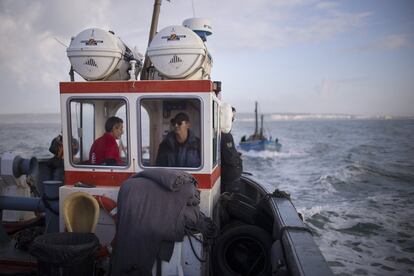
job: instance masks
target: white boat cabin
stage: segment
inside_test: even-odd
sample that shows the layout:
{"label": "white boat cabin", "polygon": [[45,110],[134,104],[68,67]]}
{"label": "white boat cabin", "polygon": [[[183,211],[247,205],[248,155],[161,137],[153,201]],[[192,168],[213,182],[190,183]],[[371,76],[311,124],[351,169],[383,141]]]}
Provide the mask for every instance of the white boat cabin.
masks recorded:
{"label": "white boat cabin", "polygon": [[[192,132],[201,140],[200,148],[201,164],[197,167],[176,167],[172,169],[183,170],[191,174],[198,180],[198,187],[201,192],[201,201],[200,208],[207,216],[211,216],[214,204],[220,193],[220,145],[219,112],[220,100],[213,88],[215,84],[209,80],[164,80],[162,81],[130,81],[108,82],[66,82],[60,83],[60,91],[64,148],[65,156],[64,162],[65,168],[65,186],[61,188],[61,203],[69,193],[81,190],[90,193],[109,197],[116,201],[117,192],[119,187],[125,179],[142,170],[157,167],[156,158],[159,146],[165,136],[171,129],[171,120],[177,113],[184,112],[189,116]],[[121,139],[117,140],[121,149],[122,165],[92,165],[89,154],[93,142],[104,134],[106,120],[112,116],[116,116],[122,119],[124,123],[124,132]],[[76,187],[76,183],[89,184],[97,187],[91,188]],[[79,150],[73,150],[71,146],[77,146]]]}
{"label": "white boat cabin", "polygon": [[[168,167],[169,169],[182,170],[192,174],[197,180],[200,193],[200,209],[207,217],[212,217],[214,206],[220,195],[220,126],[231,125],[231,110],[228,106],[224,114],[220,98],[220,84],[210,81],[210,74],[212,59],[205,45],[205,36],[212,34],[209,21],[198,19],[185,20],[186,26],[169,26],[158,32],[146,52],[154,66],[149,72],[148,80],[136,81],[136,77],[142,66],[142,59],[113,34],[94,28],[85,30],[73,39],[67,51],[73,69],[88,82],[60,82],[60,98],[62,121],[64,152],[64,185],[59,190],[59,208],[62,215],[65,199],[70,195],[79,191],[96,196],[103,196],[116,202],[120,185],[129,177],[143,170],[159,167],[156,162],[160,144],[169,132],[173,130],[172,120],[178,113],[185,113],[189,118],[191,132],[199,139],[199,164],[187,167]],[[90,153],[93,143],[105,133],[105,123],[112,115],[123,119],[123,135],[117,141],[121,157],[115,165],[95,164],[93,157]],[[177,270],[183,270],[185,275],[201,275],[205,269],[200,262],[196,260],[186,236],[183,243],[176,243],[173,256],[169,265],[163,264],[163,275],[183,275]],[[95,231],[102,245],[109,245],[113,239],[115,231],[114,220],[108,213],[101,211]],[[121,64],[131,63],[130,71],[126,66],[110,67],[117,61]],[[60,231],[65,231],[64,218],[60,216]],[[201,257],[203,249],[201,243],[196,250]],[[220,123],[220,116],[226,119],[226,123]]]}

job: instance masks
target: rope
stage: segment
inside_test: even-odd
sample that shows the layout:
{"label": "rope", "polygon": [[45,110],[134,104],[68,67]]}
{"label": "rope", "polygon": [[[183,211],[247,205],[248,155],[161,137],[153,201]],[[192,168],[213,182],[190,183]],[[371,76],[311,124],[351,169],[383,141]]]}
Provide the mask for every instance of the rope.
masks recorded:
{"label": "rope", "polygon": [[34,227],[27,228],[16,233],[15,238],[16,242],[15,244],[15,248],[27,251],[28,250],[30,245],[36,237],[42,235],[44,231],[42,227],[38,226],[34,226]]}
{"label": "rope", "polygon": [[288,192],[282,191],[278,189],[276,189],[273,193],[269,194],[267,194],[262,198],[264,199],[268,199],[272,197],[278,198],[282,198],[287,199],[291,202],[301,220],[304,221],[304,219],[303,215],[299,212],[297,210],[293,203],[292,203],[290,194]]}
{"label": "rope", "polygon": [[202,241],[193,234],[190,230],[186,229],[185,228],[185,233],[187,236],[189,240],[191,248],[195,257],[196,257],[198,261],[203,262],[203,263],[207,261],[206,259],[202,259],[202,258],[198,256],[193,245],[191,237],[192,237],[199,242],[202,243]]}
{"label": "rope", "polygon": [[32,194],[36,197],[40,197],[40,194],[36,186],[35,185],[35,181],[33,176],[32,175],[28,175],[26,179],[26,182],[29,187]]}
{"label": "rope", "polygon": [[289,200],[290,202],[291,198],[291,197],[289,193],[285,191],[282,191],[278,189],[274,189],[276,190],[272,193],[269,193],[264,196],[266,199],[266,197],[269,198],[273,197],[278,198],[284,198]]}

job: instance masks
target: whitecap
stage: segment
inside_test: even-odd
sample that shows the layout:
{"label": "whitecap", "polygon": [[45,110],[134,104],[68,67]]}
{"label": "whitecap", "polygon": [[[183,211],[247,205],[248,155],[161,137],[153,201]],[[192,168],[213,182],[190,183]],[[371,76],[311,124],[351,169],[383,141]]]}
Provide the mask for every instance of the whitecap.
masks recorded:
{"label": "whitecap", "polygon": [[305,153],[300,151],[283,151],[279,152],[275,151],[266,151],[268,150],[262,151],[252,151],[254,150],[248,151],[244,151],[239,149],[239,150],[242,154],[242,156],[257,158],[269,159],[276,158],[283,158],[300,157],[305,156]]}
{"label": "whitecap", "polygon": [[307,207],[302,208],[298,208],[298,211],[305,217],[303,218],[311,217],[317,214],[321,214],[323,207],[319,205],[320,206],[314,206],[310,208],[305,208]]}

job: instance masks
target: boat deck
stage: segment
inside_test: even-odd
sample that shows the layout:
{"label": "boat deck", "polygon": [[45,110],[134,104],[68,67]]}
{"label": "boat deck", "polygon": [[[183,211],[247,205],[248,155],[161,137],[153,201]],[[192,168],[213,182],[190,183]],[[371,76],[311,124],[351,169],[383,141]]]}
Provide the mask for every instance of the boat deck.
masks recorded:
{"label": "boat deck", "polygon": [[15,247],[16,240],[12,239],[7,242],[0,244],[0,271],[3,273],[25,273],[25,272],[29,273],[35,271],[37,268],[37,260],[26,251],[17,249]]}

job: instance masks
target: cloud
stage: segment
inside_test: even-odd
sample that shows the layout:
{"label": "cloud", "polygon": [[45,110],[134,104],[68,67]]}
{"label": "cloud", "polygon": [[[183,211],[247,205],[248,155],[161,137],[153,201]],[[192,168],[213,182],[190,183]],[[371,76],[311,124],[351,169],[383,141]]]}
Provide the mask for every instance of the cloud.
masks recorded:
{"label": "cloud", "polygon": [[66,49],[54,39],[57,38],[68,46],[71,36],[76,34],[86,26],[93,24],[101,25],[105,20],[105,15],[109,10],[109,1],[105,0],[85,2],[80,0],[68,1],[3,1],[0,10],[0,36],[5,39],[0,51],[0,66],[2,89],[2,101],[0,101],[0,109],[2,113],[27,112],[55,112],[59,111],[58,88],[58,82],[68,80],[69,62],[66,56]]}
{"label": "cloud", "polygon": [[328,95],[336,93],[337,88],[338,86],[338,82],[334,80],[325,79],[322,81],[321,88],[321,92],[319,92],[323,95]]}
{"label": "cloud", "polygon": [[390,35],[380,38],[375,45],[375,48],[379,49],[388,50],[396,50],[408,47],[412,47],[413,43],[409,40],[407,35],[399,34],[395,34],[397,35]]}
{"label": "cloud", "polygon": [[370,11],[360,12],[349,12],[341,9],[337,3],[312,1],[259,1],[257,6],[255,1],[237,8],[237,13],[227,16],[232,4],[226,2],[223,7],[214,14],[214,22],[220,25],[220,29],[216,32],[214,40],[220,41],[220,48],[224,48],[232,50],[248,50],[277,48],[300,44],[312,43],[324,41],[344,32],[350,31],[363,25],[372,14]]}
{"label": "cloud", "polygon": [[349,87],[351,85],[360,84],[368,80],[366,77],[364,77],[360,76],[360,77],[349,78],[335,79],[324,78],[321,82],[320,86],[316,89],[318,90],[320,95],[325,96],[337,94],[346,90],[345,88]]}
{"label": "cloud", "polygon": [[375,38],[368,43],[362,45],[347,49],[344,50],[350,52],[365,52],[388,51],[396,51],[409,48],[414,48],[414,44],[413,39],[409,35],[403,34],[387,34],[389,35],[384,35],[378,38]]}
{"label": "cloud", "polygon": [[[71,38],[86,28],[95,27],[112,30],[133,48],[136,44],[143,53],[146,47],[153,6],[153,1],[126,0],[119,3],[108,0],[44,0],[40,1],[22,0],[0,0],[0,34],[3,43],[0,49],[0,79],[2,86],[0,105],[0,113],[31,112],[57,112],[59,108],[58,82],[68,80],[69,62],[66,55],[66,49],[55,38],[68,46]],[[312,0],[234,0],[218,1],[194,0],[195,16],[212,18],[213,34],[208,41],[209,50],[219,52],[219,56],[226,56],[245,61],[243,71],[249,71],[251,53],[266,53],[269,60],[275,57],[275,48],[308,45],[333,40],[341,35],[346,36],[357,30],[364,34],[371,32],[369,21],[378,14],[374,13],[376,7],[372,6],[373,11],[361,8],[369,5],[361,5],[351,1],[340,1],[336,2]],[[315,71],[307,75],[313,95],[334,100],[333,94],[344,99],[354,80],[341,78],[339,73],[331,73],[338,79],[326,78],[320,82],[317,91],[312,89],[321,77],[311,80],[319,72]],[[183,20],[193,16],[191,0],[162,1],[159,29],[171,24],[181,24]],[[397,50],[413,46],[413,37],[404,34],[403,28],[393,34],[384,36],[356,50]],[[228,59],[224,58],[218,61],[213,73],[227,72],[229,83],[241,82],[242,72],[236,72],[226,63]],[[262,91],[273,92],[273,86],[264,82],[258,83],[262,68],[266,70],[265,64],[256,63],[257,67],[249,73],[251,87],[261,86]],[[295,87],[287,83],[286,90],[293,91],[283,102],[290,102],[292,107],[299,105],[304,109],[309,108],[310,100],[297,92],[297,99],[293,98]],[[296,53],[284,51],[291,63],[301,64]],[[283,74],[286,78],[301,78],[300,71]],[[322,68],[324,60],[319,63],[302,67],[299,71],[311,68]],[[235,102],[241,100],[238,93],[234,98]],[[260,92],[264,97],[268,97],[267,92]]]}
{"label": "cloud", "polygon": [[318,9],[325,10],[335,9],[339,6],[338,3],[332,2],[318,2],[320,3],[316,3],[315,7]]}

